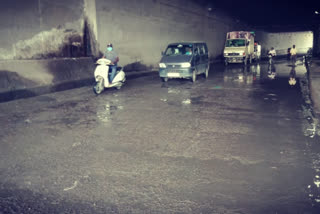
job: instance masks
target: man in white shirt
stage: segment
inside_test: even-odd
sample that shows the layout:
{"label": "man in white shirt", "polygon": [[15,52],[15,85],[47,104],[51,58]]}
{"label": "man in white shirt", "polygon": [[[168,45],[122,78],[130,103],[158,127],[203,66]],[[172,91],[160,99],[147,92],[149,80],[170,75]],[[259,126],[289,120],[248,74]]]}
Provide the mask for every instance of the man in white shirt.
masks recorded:
{"label": "man in white shirt", "polygon": [[295,47],[295,46],[294,44],[290,51],[291,59],[294,64],[296,61],[297,55],[297,51]]}
{"label": "man in white shirt", "polygon": [[273,57],[276,56],[276,52],[274,48],[272,47],[270,51],[267,53],[269,54]]}

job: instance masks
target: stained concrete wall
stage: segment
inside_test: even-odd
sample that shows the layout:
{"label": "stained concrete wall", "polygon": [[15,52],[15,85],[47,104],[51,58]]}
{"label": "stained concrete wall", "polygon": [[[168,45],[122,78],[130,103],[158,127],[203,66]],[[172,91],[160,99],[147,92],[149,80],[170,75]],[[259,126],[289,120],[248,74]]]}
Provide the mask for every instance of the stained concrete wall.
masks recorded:
{"label": "stained concrete wall", "polygon": [[155,65],[159,62],[161,55],[161,51],[163,51],[168,43],[180,41],[204,41],[208,43],[210,55],[214,58],[221,56],[224,44],[226,33],[231,30],[246,30],[244,25],[216,10],[208,12],[207,8],[193,0],[133,0],[129,1],[125,0],[112,1],[96,0],[97,15],[98,35],[99,50],[104,52],[106,48],[106,44],[110,42],[114,44],[114,48],[118,53],[120,57],[119,64],[124,65],[138,63],[146,65]]}
{"label": "stained concrete wall", "polygon": [[97,34],[96,8],[96,4],[95,0],[84,0],[84,28],[83,33],[84,31],[83,38],[83,44],[86,56],[92,56],[90,55],[97,56],[99,53],[97,40],[98,32]]}
{"label": "stained concrete wall", "polygon": [[261,32],[257,32],[257,34],[256,39],[261,42],[260,43],[262,48],[262,55],[266,55],[268,50],[272,47],[274,47],[278,55],[286,55],[287,53],[288,48],[291,48],[295,43],[298,53],[299,54],[303,54],[307,53],[308,49],[313,47],[313,41],[314,37],[312,31],[292,32],[286,32],[272,33],[260,31]]}
{"label": "stained concrete wall", "polygon": [[6,60],[0,61],[0,102],[7,101],[17,98],[21,98],[30,96],[34,96],[46,93],[77,87],[92,82],[93,84],[93,73],[95,66],[91,57],[82,57],[78,58],[61,58],[37,60]]}
{"label": "stained concrete wall", "polygon": [[[98,56],[99,52],[103,52],[107,42],[112,42],[120,57],[120,65],[129,67],[138,63],[148,66],[157,66],[160,59],[160,54],[169,42],[198,40],[207,41],[212,59],[222,55],[226,32],[233,30],[247,30],[245,25],[216,10],[209,12],[205,6],[194,0],[120,0],[116,1],[106,0],[57,0],[53,1],[45,0],[2,0],[0,11],[0,94],[11,94],[14,98],[16,91],[29,91],[36,96],[38,92],[37,88],[48,88],[46,92],[55,86],[74,81],[79,81],[83,79],[93,79],[94,64],[91,58],[69,58],[91,55]],[[132,69],[140,69],[138,66]]]}
{"label": "stained concrete wall", "polygon": [[210,53],[213,58],[221,55],[226,32],[232,30],[246,30],[242,24],[216,10],[209,12],[205,6],[197,1],[191,0],[120,0],[116,1],[106,0],[57,0],[53,1],[41,0],[2,0],[0,11],[0,59],[39,59],[57,57],[74,57],[96,55],[104,51],[107,42],[112,42],[121,56],[121,65],[138,62],[155,65],[159,59],[161,52],[169,42],[199,40],[208,42]]}
{"label": "stained concrete wall", "polygon": [[56,0],[52,1],[44,0],[1,0],[0,15],[0,59],[25,59],[68,56],[71,54],[72,42],[76,46],[82,42],[84,21],[83,18],[84,5],[83,1],[73,0]]}

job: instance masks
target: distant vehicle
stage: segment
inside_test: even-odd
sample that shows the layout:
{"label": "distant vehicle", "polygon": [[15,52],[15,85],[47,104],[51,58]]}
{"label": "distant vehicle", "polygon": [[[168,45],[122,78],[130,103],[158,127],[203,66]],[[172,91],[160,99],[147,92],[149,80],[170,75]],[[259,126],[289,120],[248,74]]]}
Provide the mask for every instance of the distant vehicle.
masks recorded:
{"label": "distant vehicle", "polygon": [[195,82],[198,74],[203,74],[206,79],[208,76],[210,62],[209,61],[209,56],[207,44],[204,42],[183,42],[181,43],[172,43],[167,46],[166,50],[162,53],[162,57],[159,64],[159,75],[162,81],[166,82],[170,78],[191,78],[192,82]]}
{"label": "distant vehicle", "polygon": [[232,31],[234,32],[229,32],[227,33],[223,56],[224,55],[225,66],[226,65],[230,63],[242,63],[246,66],[249,61],[250,64],[254,60],[259,60],[261,55],[261,47],[258,43],[254,41],[254,33],[253,33],[246,31]]}

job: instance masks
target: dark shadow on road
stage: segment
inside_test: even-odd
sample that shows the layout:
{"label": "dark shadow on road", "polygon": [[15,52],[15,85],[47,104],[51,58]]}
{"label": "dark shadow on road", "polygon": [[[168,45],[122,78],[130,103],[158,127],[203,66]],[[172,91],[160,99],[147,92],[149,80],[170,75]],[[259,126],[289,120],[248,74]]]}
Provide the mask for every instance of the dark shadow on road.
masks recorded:
{"label": "dark shadow on road", "polygon": [[0,184],[1,189],[0,190],[0,213],[12,214],[21,213],[27,214],[58,213],[90,213],[94,214],[97,213],[101,214],[110,213],[119,213],[117,206],[116,206],[104,201],[98,201],[94,202],[86,201],[81,201],[77,199],[66,198],[52,193],[47,193],[45,194],[32,191],[28,189],[22,189],[18,187],[15,184],[8,183],[4,184]]}

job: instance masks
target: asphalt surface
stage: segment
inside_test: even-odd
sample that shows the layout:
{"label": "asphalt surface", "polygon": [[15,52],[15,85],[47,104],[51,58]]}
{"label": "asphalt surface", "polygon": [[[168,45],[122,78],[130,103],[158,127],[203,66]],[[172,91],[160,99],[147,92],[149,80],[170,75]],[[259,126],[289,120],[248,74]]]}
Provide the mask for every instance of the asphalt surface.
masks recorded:
{"label": "asphalt surface", "polygon": [[320,213],[320,154],[319,137],[313,127],[312,109],[309,99],[305,67],[299,61],[295,69],[297,84],[289,85],[288,80],[292,67],[285,61],[275,64],[276,76],[271,79],[267,72],[267,64],[244,66],[240,65],[215,65],[211,67],[208,80],[198,75],[197,83],[176,79],[162,83],[157,74],[132,78],[120,90],[108,89],[97,97],[90,86],[29,98],[0,103],[0,118],[1,122],[0,137],[0,213],[247,213]]}

